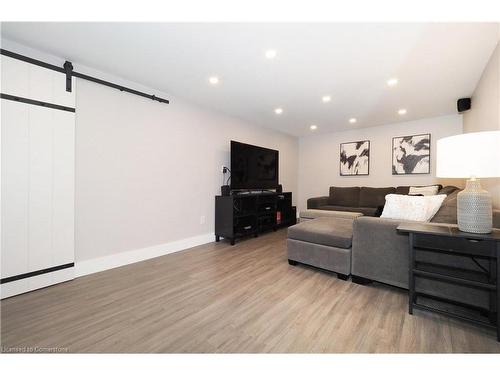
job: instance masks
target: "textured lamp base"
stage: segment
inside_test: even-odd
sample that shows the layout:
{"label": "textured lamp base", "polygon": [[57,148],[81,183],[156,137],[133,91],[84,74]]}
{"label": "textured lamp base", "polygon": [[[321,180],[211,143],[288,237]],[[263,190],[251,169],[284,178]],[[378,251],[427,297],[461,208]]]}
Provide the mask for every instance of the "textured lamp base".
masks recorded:
{"label": "textured lamp base", "polygon": [[469,179],[466,184],[466,188],[458,194],[457,201],[457,217],[459,230],[466,232],[483,234],[492,232],[492,203],[491,194],[487,191],[482,189],[479,180],[475,179]]}

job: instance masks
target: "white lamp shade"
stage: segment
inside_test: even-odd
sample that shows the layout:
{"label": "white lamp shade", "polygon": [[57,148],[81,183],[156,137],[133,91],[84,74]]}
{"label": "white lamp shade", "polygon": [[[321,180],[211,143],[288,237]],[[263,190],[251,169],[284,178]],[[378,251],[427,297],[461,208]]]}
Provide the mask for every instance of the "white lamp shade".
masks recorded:
{"label": "white lamp shade", "polygon": [[443,138],[437,141],[437,157],[436,176],[444,178],[466,178],[475,177],[479,178],[496,177],[500,177],[500,131],[486,131],[482,132],[469,133]]}

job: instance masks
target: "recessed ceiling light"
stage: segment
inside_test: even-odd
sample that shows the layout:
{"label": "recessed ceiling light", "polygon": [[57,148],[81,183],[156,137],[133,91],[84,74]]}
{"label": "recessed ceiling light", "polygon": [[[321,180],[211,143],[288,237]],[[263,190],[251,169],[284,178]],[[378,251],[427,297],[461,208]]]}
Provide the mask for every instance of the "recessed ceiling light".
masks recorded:
{"label": "recessed ceiling light", "polygon": [[281,108],[277,108],[274,110],[275,114],[278,114],[279,115],[283,113],[283,109]]}
{"label": "recessed ceiling light", "polygon": [[401,109],[399,109],[398,112],[399,115],[405,115],[407,112],[407,110],[403,108]]}
{"label": "recessed ceiling light", "polygon": [[327,95],[322,97],[322,101],[325,103],[327,103],[331,101],[331,97]]}
{"label": "recessed ceiling light", "polygon": [[391,87],[396,86],[398,83],[398,79],[396,78],[392,78],[387,81],[387,85]]}
{"label": "recessed ceiling light", "polygon": [[310,130],[314,130],[313,131],[317,129],[317,125],[310,125]]}
{"label": "recessed ceiling light", "polygon": [[219,82],[219,78],[217,76],[213,76],[208,79],[209,83],[213,85],[217,85]]}
{"label": "recessed ceiling light", "polygon": [[277,55],[277,51],[273,49],[270,49],[265,52],[265,57],[268,59],[274,59]]}
{"label": "recessed ceiling light", "polygon": [[353,124],[357,122],[357,119],[355,118],[350,118],[349,121],[349,123]]}

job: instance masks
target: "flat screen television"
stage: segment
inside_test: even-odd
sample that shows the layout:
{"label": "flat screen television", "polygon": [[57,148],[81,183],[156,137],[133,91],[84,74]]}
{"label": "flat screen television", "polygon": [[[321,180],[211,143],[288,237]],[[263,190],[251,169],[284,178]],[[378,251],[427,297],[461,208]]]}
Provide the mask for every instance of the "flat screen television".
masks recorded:
{"label": "flat screen television", "polygon": [[231,141],[231,189],[235,190],[268,189],[276,189],[278,184],[279,151],[234,141]]}

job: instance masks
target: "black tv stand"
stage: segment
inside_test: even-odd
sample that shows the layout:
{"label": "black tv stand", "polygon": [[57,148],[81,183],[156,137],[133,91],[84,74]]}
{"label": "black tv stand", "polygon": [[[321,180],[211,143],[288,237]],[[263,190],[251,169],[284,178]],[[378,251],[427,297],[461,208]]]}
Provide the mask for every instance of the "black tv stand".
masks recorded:
{"label": "black tv stand", "polygon": [[[229,196],[215,196],[215,239],[218,243],[221,237],[229,240],[233,246],[236,239],[248,236],[252,236],[256,237],[261,233],[296,224],[296,209],[292,205],[292,192],[278,193],[271,191],[256,192],[239,194],[236,192]],[[281,216],[278,222],[278,216]]]}

